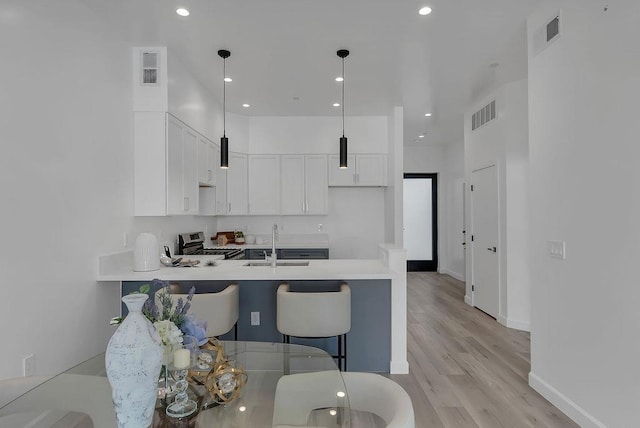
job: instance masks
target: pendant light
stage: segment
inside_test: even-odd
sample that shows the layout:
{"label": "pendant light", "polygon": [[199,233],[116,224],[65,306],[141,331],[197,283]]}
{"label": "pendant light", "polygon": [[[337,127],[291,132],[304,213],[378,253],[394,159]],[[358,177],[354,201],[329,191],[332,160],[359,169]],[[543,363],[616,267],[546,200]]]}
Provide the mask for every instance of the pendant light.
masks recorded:
{"label": "pendant light", "polygon": [[342,59],[342,108],[342,136],[340,139],[340,163],[339,167],[342,169],[346,169],[348,167],[347,162],[347,138],[344,134],[344,89],[345,83],[344,60],[349,54],[349,50],[342,49],[337,51],[337,55]]}
{"label": "pendant light", "polygon": [[220,159],[220,168],[224,169],[228,169],[228,139],[226,136],[226,85],[227,81],[226,74],[226,60],[230,55],[230,51],[226,50],[219,50],[218,54],[223,60],[223,135],[220,140],[221,144]]}

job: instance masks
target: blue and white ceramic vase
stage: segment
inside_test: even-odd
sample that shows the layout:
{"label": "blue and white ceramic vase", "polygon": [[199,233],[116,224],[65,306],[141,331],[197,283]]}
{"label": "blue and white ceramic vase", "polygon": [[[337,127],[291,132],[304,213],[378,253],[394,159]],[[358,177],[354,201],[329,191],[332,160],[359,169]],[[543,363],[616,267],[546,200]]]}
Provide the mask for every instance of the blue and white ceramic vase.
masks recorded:
{"label": "blue and white ceramic vase", "polygon": [[129,312],[111,338],[108,344],[105,357],[105,363],[107,374],[112,390],[112,399],[117,418],[118,428],[149,428],[152,423],[157,395],[157,384],[162,362],[163,351],[160,337],[152,323],[141,313],[142,306],[149,296],[145,294],[132,294],[123,297],[122,301],[126,304]]}

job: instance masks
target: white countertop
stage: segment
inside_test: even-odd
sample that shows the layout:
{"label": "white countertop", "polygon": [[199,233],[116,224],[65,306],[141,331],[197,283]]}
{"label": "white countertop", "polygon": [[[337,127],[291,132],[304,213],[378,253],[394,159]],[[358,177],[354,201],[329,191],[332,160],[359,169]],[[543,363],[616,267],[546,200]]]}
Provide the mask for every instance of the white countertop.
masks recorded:
{"label": "white countertop", "polygon": [[[386,264],[381,260],[347,260],[343,259],[315,260],[308,260],[309,266],[280,266],[274,269],[269,266],[261,267],[255,267],[243,266],[249,262],[258,262],[258,260],[217,260],[217,256],[189,256],[185,258],[201,260],[200,264],[194,267],[161,267],[158,271],[136,272],[132,270],[132,265],[126,262],[99,269],[97,281],[147,281],[156,278],[164,280],[297,280],[318,280],[391,279],[393,274]],[[216,266],[206,266],[208,260],[216,260]]]}

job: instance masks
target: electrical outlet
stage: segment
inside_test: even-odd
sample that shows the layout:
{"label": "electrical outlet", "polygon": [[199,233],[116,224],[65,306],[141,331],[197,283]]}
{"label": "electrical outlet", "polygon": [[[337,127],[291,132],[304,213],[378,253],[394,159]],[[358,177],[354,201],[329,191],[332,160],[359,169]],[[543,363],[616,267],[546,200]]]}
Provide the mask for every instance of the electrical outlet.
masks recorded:
{"label": "electrical outlet", "polygon": [[322,232],[323,230],[323,224],[318,224],[317,227],[318,232]]}
{"label": "electrical outlet", "polygon": [[565,241],[548,241],[548,250],[550,257],[561,259],[566,259],[565,245]]}
{"label": "electrical outlet", "polygon": [[260,312],[251,312],[251,325],[254,326],[259,326],[260,324]]}
{"label": "electrical outlet", "polygon": [[36,372],[36,365],[35,356],[34,354],[30,354],[24,358],[23,361],[23,374],[25,377],[30,376],[34,376]]}

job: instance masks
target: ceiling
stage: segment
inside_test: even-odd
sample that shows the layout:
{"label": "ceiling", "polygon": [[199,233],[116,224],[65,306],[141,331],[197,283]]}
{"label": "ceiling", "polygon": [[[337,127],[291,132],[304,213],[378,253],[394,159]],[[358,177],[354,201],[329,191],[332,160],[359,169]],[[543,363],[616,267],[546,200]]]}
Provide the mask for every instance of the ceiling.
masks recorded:
{"label": "ceiling", "polygon": [[[229,49],[232,55],[227,60],[227,75],[234,79],[227,87],[227,111],[252,116],[289,115],[341,115],[341,109],[331,105],[341,100],[341,85],[333,79],[341,73],[341,60],[336,54],[337,49],[347,49],[351,52],[345,61],[345,115],[388,115],[394,106],[404,106],[404,144],[441,144],[463,139],[463,115],[473,97],[489,84],[526,76],[526,52],[525,19],[540,0],[134,0],[84,0],[94,11],[111,22],[125,39],[134,45],[165,46],[189,68],[199,80],[215,94],[222,94],[222,60],[217,54],[218,49]],[[180,5],[190,10],[190,17],[180,17],[174,12]],[[416,12],[426,4],[434,10],[430,15],[422,16]],[[242,108],[243,103],[251,104],[251,108]]]}

